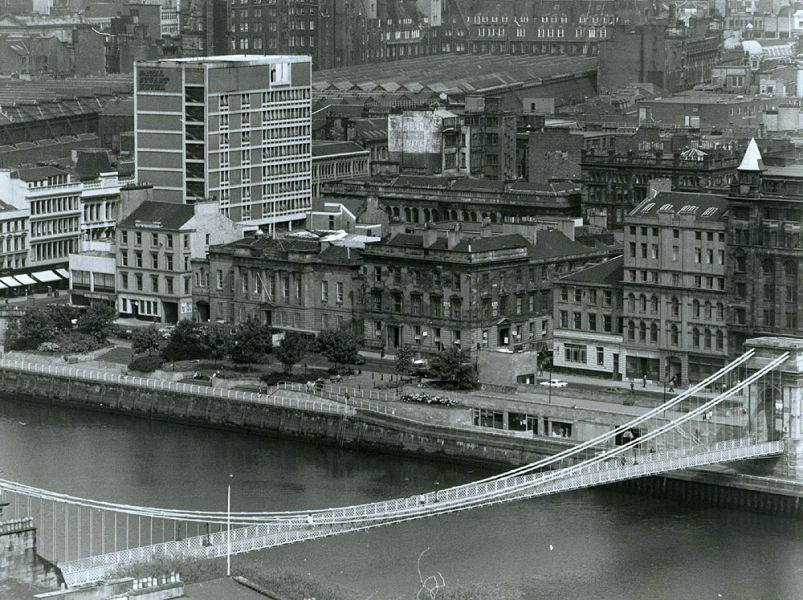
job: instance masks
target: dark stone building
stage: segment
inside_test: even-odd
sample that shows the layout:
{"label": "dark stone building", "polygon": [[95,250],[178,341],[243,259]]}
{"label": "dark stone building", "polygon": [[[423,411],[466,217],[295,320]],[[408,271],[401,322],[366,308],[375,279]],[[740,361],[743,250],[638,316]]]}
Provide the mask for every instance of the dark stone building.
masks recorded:
{"label": "dark stone building", "polygon": [[411,233],[399,233],[380,243],[368,246],[365,251],[364,329],[366,346],[391,351],[407,344],[422,353],[435,353],[447,347],[456,346],[470,351],[484,349],[514,352],[535,349],[538,342],[545,343],[551,338],[552,293],[551,282],[562,274],[610,256],[612,249],[591,249],[554,230],[538,231],[532,241],[517,233],[494,234],[489,223],[479,231],[463,232],[460,223],[452,223],[447,231],[440,231],[433,225]]}
{"label": "dark stone building", "polygon": [[390,218],[411,224],[423,224],[430,221],[464,221],[481,222],[487,218],[493,223],[512,222],[525,222],[540,217],[580,217],[580,186],[573,183],[558,183],[546,185],[531,184],[523,181],[508,183],[497,181],[456,178],[413,176],[397,176],[343,181],[327,185],[324,191],[326,195],[335,198],[358,198],[377,197],[380,206]]}
{"label": "dark stone building", "polygon": [[800,166],[768,167],[764,165],[757,144],[753,141],[746,152],[728,196],[729,213],[727,262],[729,351],[733,355],[742,354],[744,340],[758,336],[783,336],[800,337],[803,320],[800,300],[803,296],[803,249],[801,245],[801,227],[803,223],[803,170]]}
{"label": "dark stone building", "polygon": [[197,321],[224,321],[234,325],[252,317],[281,331],[296,331],[314,334],[324,329],[339,328],[351,323],[360,331],[359,305],[361,286],[361,252],[357,249],[332,245],[318,238],[289,236],[273,239],[257,234],[228,244],[209,247],[208,258],[192,261],[194,274],[193,301]]}

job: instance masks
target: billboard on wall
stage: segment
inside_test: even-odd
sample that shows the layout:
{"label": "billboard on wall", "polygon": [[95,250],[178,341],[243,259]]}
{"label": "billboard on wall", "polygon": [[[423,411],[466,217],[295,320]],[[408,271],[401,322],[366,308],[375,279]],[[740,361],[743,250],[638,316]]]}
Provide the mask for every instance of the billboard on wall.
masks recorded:
{"label": "billboard on wall", "polygon": [[156,67],[141,66],[137,68],[137,90],[140,92],[156,92],[181,93],[181,71],[177,69],[167,69]]}

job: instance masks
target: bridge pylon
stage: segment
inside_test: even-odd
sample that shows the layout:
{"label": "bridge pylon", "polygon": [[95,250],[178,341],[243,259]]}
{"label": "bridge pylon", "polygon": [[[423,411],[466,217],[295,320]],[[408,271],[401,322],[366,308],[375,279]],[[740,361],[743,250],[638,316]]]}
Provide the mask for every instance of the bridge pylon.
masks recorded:
{"label": "bridge pylon", "polygon": [[803,395],[803,338],[769,337],[749,338],[745,343],[745,349],[754,349],[755,353],[748,363],[747,371],[752,373],[787,351],[790,356],[781,366],[766,377],[750,386],[742,408],[748,412],[750,429],[762,440],[772,441],[783,440],[785,444],[785,454],[773,460],[772,475],[803,480]]}

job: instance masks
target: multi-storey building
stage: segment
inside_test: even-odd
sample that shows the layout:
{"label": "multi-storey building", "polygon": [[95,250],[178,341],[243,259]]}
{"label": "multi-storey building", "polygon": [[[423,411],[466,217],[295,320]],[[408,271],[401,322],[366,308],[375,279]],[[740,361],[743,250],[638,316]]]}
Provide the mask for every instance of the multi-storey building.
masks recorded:
{"label": "multi-storey building", "polygon": [[803,298],[803,250],[801,236],[803,221],[803,172],[799,166],[765,167],[758,146],[752,141],[745,154],[727,200],[729,213],[727,259],[729,352],[733,355],[742,353],[745,339],[764,335],[800,337],[803,317],[800,299]]}
{"label": "multi-storey building", "polygon": [[501,98],[491,96],[475,95],[466,97],[465,111],[462,115],[464,122],[468,129],[471,173],[480,175],[487,179],[507,181],[517,179],[516,161],[517,119],[515,113],[504,111]]}
{"label": "multi-storey building", "polygon": [[195,285],[193,292],[196,318],[200,321],[222,321],[233,324],[252,318],[281,330],[315,333],[325,329],[340,328],[352,322],[359,330],[361,326],[358,312],[362,261],[358,250],[342,246],[335,246],[318,238],[289,236],[273,239],[258,233],[232,243],[212,246],[207,258],[193,261]]}
{"label": "multi-storey building", "polygon": [[480,349],[516,351],[535,348],[539,342],[547,343],[551,338],[552,295],[551,283],[558,275],[609,255],[610,250],[591,249],[571,240],[555,230],[537,231],[533,243],[518,233],[494,235],[490,223],[475,232],[462,231],[459,223],[453,223],[445,233],[430,225],[418,233],[399,233],[380,243],[367,245],[364,255],[365,266],[364,319],[365,342],[368,347],[392,349],[409,344],[422,353],[433,353],[453,345],[469,350]]}
{"label": "multi-storey building", "polygon": [[258,2],[230,3],[228,7],[228,20],[230,25],[229,42],[229,51],[233,54],[281,54],[310,55],[315,65],[319,49],[317,42],[319,26],[318,0],[275,0],[268,4]]}
{"label": "multi-storey building", "polygon": [[18,209],[29,211],[28,267],[66,266],[68,261],[68,253],[77,251],[80,234],[82,183],[71,179],[70,172],[54,167],[46,166],[10,170],[6,169],[0,170],[0,195],[4,201]]}
{"label": "multi-storey building", "polygon": [[311,140],[310,59],[304,56],[276,56],[232,55],[226,56],[161,60],[137,64],[135,68],[135,162],[138,181],[151,183],[164,201],[191,204],[206,199],[218,200],[222,213],[247,228],[287,228],[304,220],[311,203]]}
{"label": "multi-storey building", "polygon": [[742,150],[702,150],[694,148],[667,153],[662,150],[639,152],[631,150],[617,153],[613,149],[603,150],[581,150],[581,167],[585,184],[583,203],[583,215],[588,219],[603,219],[609,229],[621,229],[629,211],[647,197],[650,191],[651,181],[659,178],[669,180],[673,190],[688,192],[705,192],[714,189],[727,189],[735,169],[741,158]]}
{"label": "multi-storey building", "polygon": [[557,368],[603,374],[618,378],[623,375],[625,361],[622,352],[622,284],[624,269],[624,260],[620,256],[563,277],[555,282],[553,298],[553,365]]}
{"label": "multi-storey building", "polygon": [[0,272],[6,273],[26,268],[28,259],[29,223],[29,210],[25,208],[18,208],[4,202],[0,201]]}
{"label": "multi-storey building", "polygon": [[324,194],[335,199],[376,197],[381,208],[391,217],[410,224],[423,224],[430,221],[464,221],[481,222],[486,218],[494,223],[511,222],[527,222],[542,217],[580,217],[581,199],[579,184],[562,182],[551,184],[536,184],[520,181],[514,183],[460,178],[413,176],[383,177],[378,176],[370,179],[346,180],[326,185]]}
{"label": "multi-storey building", "polygon": [[192,274],[191,259],[205,257],[210,245],[232,242],[240,237],[240,230],[233,222],[219,212],[216,202],[199,202],[192,206],[175,203],[145,201],[119,223],[116,230],[118,311],[122,314],[144,319],[168,322],[192,318]]}
{"label": "multi-storey building", "polygon": [[645,377],[651,381],[697,382],[719,369],[727,362],[728,337],[725,316],[726,299],[725,278],[726,233],[728,204],[724,196],[709,194],[662,192],[655,197],[643,201],[624,220],[623,337],[623,351],[626,355],[625,373],[628,378],[638,380]]}
{"label": "multi-storey building", "polygon": [[353,142],[327,141],[313,141],[312,146],[312,191],[313,197],[320,197],[322,185],[326,183],[348,179],[370,176],[370,152]]}

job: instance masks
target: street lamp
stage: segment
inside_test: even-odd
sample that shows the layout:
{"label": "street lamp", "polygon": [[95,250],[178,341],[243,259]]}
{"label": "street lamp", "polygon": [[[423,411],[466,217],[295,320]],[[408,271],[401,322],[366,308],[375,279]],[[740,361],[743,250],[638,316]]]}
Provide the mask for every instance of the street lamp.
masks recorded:
{"label": "street lamp", "polygon": [[552,405],[551,404],[552,381],[552,372],[553,362],[551,359],[549,362],[549,374],[548,387],[549,391],[548,398],[548,404]]}
{"label": "street lamp", "polygon": [[227,488],[227,577],[231,577],[231,481],[233,478],[233,474],[229,474],[229,482]]}

